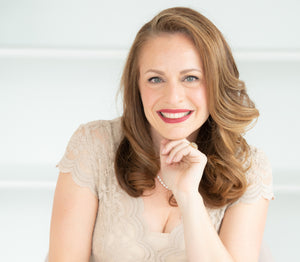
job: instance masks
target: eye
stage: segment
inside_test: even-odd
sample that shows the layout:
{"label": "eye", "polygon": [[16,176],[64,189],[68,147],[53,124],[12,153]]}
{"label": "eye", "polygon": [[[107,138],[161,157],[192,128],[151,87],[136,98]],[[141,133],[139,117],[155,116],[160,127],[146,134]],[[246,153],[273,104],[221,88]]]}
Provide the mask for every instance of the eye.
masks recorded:
{"label": "eye", "polygon": [[160,83],[164,81],[159,77],[152,77],[148,79],[148,82],[156,84],[154,83]]}
{"label": "eye", "polygon": [[188,76],[183,80],[187,82],[192,82],[198,80],[199,78],[195,76]]}

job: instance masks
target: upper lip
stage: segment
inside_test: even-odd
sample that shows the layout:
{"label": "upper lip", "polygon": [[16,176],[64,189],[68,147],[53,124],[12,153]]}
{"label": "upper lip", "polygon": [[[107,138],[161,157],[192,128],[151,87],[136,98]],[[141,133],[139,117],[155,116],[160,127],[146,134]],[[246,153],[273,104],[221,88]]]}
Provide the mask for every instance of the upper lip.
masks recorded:
{"label": "upper lip", "polygon": [[162,110],[158,110],[158,112],[167,113],[181,113],[193,111],[194,110],[184,109],[160,109]]}

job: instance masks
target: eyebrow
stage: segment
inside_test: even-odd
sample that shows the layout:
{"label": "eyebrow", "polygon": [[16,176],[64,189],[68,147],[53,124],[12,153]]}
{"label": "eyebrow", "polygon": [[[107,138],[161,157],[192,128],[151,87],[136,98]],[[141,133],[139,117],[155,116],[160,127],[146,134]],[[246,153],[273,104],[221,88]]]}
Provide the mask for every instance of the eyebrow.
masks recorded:
{"label": "eyebrow", "polygon": [[[192,68],[190,69],[186,69],[181,71],[180,74],[184,74],[189,72],[192,71],[197,71],[201,73],[203,72],[199,69]],[[153,72],[159,74],[164,75],[164,72],[159,70],[154,69],[150,69],[148,70],[144,73]]]}

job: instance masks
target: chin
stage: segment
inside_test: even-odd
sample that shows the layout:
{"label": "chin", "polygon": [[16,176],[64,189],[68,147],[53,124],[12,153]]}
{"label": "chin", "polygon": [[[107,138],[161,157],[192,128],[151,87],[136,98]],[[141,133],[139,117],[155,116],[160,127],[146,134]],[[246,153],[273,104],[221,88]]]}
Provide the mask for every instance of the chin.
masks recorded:
{"label": "chin", "polygon": [[183,133],[175,133],[177,134],[168,133],[164,134],[163,137],[169,140],[176,140],[185,139],[189,137],[190,135],[190,133],[185,133],[185,132]]}

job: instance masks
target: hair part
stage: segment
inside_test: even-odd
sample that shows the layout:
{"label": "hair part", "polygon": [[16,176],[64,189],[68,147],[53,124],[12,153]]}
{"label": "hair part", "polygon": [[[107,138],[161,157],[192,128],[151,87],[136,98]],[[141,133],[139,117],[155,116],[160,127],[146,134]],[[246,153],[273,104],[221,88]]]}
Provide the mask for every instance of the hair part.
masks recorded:
{"label": "hair part", "polygon": [[[218,207],[234,202],[245,192],[247,185],[245,173],[250,166],[244,166],[249,156],[250,149],[243,135],[248,129],[252,127],[259,114],[254,104],[247,94],[244,82],[239,79],[239,73],[230,49],[221,33],[212,22],[199,13],[191,9],[182,7],[177,7],[164,10],[147,23],[139,30],[128,55],[121,81],[121,88],[123,92],[123,106],[122,127],[124,136],[118,148],[115,158],[115,168],[117,179],[121,187],[130,195],[134,197],[140,197],[146,189],[153,189],[155,185],[155,178],[160,168],[159,156],[155,153],[148,122],[145,116],[138,86],[139,74],[139,57],[143,46],[150,39],[164,33],[172,34],[182,33],[188,36],[193,42],[203,63],[204,77],[206,83],[208,103],[210,116],[200,129],[196,142],[200,150],[207,156],[208,160],[199,187],[199,192],[202,196],[207,206]],[[169,201],[171,205],[177,205],[173,195]]]}

